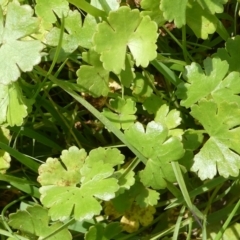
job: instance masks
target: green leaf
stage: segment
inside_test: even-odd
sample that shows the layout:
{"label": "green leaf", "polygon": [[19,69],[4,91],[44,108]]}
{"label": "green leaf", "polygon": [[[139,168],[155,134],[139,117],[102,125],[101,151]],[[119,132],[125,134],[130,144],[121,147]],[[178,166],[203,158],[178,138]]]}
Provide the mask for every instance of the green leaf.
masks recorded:
{"label": "green leaf", "polygon": [[149,86],[149,81],[146,76],[145,76],[140,73],[136,73],[136,78],[134,79],[132,88],[133,92],[132,91],[133,95],[134,96],[138,98],[138,101],[143,101],[148,97],[150,97],[153,91],[150,85]]}
{"label": "green leaf", "polygon": [[[105,108],[103,110],[103,115],[109,119],[117,128],[127,129],[135,122],[136,118],[136,116],[134,115],[136,111],[135,103],[133,100],[129,99],[125,100],[119,97],[115,99],[111,99],[109,102],[110,107],[111,108],[109,109]],[[110,110],[111,109],[115,112],[113,112]]]}
{"label": "green leaf", "polygon": [[35,205],[37,206],[29,207],[24,211],[18,211],[15,213],[9,215],[9,220],[8,224],[14,229],[17,229],[21,235],[30,237],[28,238],[31,239],[42,239],[51,234],[53,233],[55,234],[48,238],[47,239],[51,240],[64,239],[69,240],[73,238],[67,228],[63,228],[63,229],[55,233],[54,232],[63,225],[63,224],[59,222],[53,223],[50,224],[50,220],[48,215],[48,211],[40,206]]}
{"label": "green leaf", "polygon": [[218,18],[210,12],[205,9],[203,9],[199,3],[199,1],[189,0],[188,5],[186,11],[186,20],[187,24],[193,31],[198,38],[207,39],[208,35],[213,33],[216,31],[218,23]]}
{"label": "green leaf", "polygon": [[134,185],[135,181],[135,172],[133,171],[127,171],[124,169],[120,169],[120,170],[115,172],[113,175],[114,176],[118,179],[119,189],[117,193],[117,194],[121,194],[125,191],[130,189],[131,186]]}
{"label": "green leaf", "polygon": [[217,169],[221,176],[227,178],[231,176],[237,177],[239,173],[240,163],[240,147],[239,140],[240,128],[238,127],[240,124],[240,110],[238,104],[224,102],[217,104],[215,102],[203,100],[199,104],[192,107],[191,115],[199,121],[203,126],[205,130],[208,134],[209,138],[200,150],[194,157],[194,163],[191,169],[195,172],[198,172],[198,176],[203,180],[208,179],[206,178],[212,179],[217,173]]}
{"label": "green leaf", "polygon": [[146,98],[144,102],[143,101],[143,105],[144,109],[146,109],[148,113],[153,114],[155,114],[159,108],[163,105],[164,101],[158,96],[154,94],[153,93],[150,97]]}
{"label": "green leaf", "polygon": [[155,189],[160,189],[166,187],[166,180],[171,182],[175,181],[175,177],[170,162],[177,160],[183,156],[184,152],[183,147],[180,141],[177,137],[172,137],[168,138],[168,130],[166,126],[160,123],[152,121],[146,126],[146,131],[141,123],[137,122],[131,127],[125,131],[126,138],[132,143],[134,147],[142,153],[148,160],[146,166],[144,170],[140,172],[140,178],[142,183],[147,187],[151,187]]}
{"label": "green leaf", "polygon": [[158,0],[143,0],[140,2],[141,8],[145,11],[141,11],[141,15],[143,16],[147,15],[151,17],[152,20],[156,22],[158,26],[162,26],[165,22],[165,20],[163,16],[163,12],[160,9],[160,1]]}
{"label": "green leaf", "polygon": [[147,16],[142,17],[137,9],[131,10],[127,7],[122,7],[115,11],[110,11],[108,18],[108,22],[104,21],[98,24],[97,31],[93,38],[95,49],[101,56],[101,60],[105,69],[109,71],[113,71],[114,73],[118,74],[125,69],[125,65],[126,51],[128,47],[132,54],[137,66],[146,67],[149,63],[149,61],[153,60],[157,56],[156,51],[157,47],[155,43],[157,39],[157,26],[155,22],[151,21],[149,17]]}
{"label": "green leaf", "polygon": [[17,125],[18,126],[22,125],[23,121],[23,120],[27,115],[28,114],[27,109],[31,107],[31,101],[25,99],[23,95],[20,87],[18,83],[13,83],[8,85],[4,85],[0,84],[0,99],[2,100],[0,106],[0,124],[5,123],[6,123],[11,126]]}
{"label": "green leaf", "polygon": [[[91,219],[95,215],[99,214],[102,208],[101,205],[96,198],[107,201],[115,197],[115,193],[119,188],[117,181],[112,175],[114,171],[113,165],[122,162],[122,154],[116,152],[107,159],[106,157],[111,151],[104,153],[104,149],[97,150],[100,153],[99,158],[96,158],[97,153],[91,154],[94,150],[91,151],[89,156],[87,158],[85,150],[72,147],[68,150],[63,150],[61,157],[61,162],[56,159],[48,158],[46,163],[40,166],[38,180],[42,186],[39,190],[41,194],[41,198],[40,199],[44,206],[50,208],[49,214],[53,220],[59,219],[64,220],[68,218],[72,215],[77,220]],[[117,161],[112,157],[117,157]]]}
{"label": "green leaf", "polygon": [[174,3],[172,1],[166,0],[162,0],[160,5],[160,9],[164,12],[163,13],[164,18],[170,22],[174,20],[175,25],[179,28],[186,24],[186,5],[187,7],[188,0],[175,0]]}
{"label": "green leaf", "polygon": [[31,39],[26,37],[38,31],[38,18],[32,17],[33,11],[29,5],[21,6],[16,2],[10,2],[7,7],[7,12],[6,16],[2,14],[2,9],[0,8],[0,72],[0,84],[4,84],[6,85],[18,79],[20,75],[20,70],[24,72],[28,71],[32,71],[34,65],[38,64],[41,59],[40,51],[44,48],[40,41]]}
{"label": "green leaf", "polygon": [[142,208],[145,208],[149,206],[153,206],[157,205],[159,199],[159,195],[161,195],[156,191],[152,189],[146,187],[140,182],[138,181],[131,187],[130,192],[131,196],[133,196],[137,204],[138,205]]}
{"label": "green leaf", "polygon": [[78,85],[80,86],[83,92],[86,92],[91,95],[95,97],[103,96],[107,96],[109,91],[109,71],[108,71],[104,69],[100,60],[100,55],[95,52],[96,51],[90,50],[86,53],[83,53],[83,57],[82,55],[84,61],[90,64],[91,65],[82,65],[78,71],[77,72],[78,79],[77,80]]}
{"label": "green leaf", "polygon": [[49,29],[53,26],[51,25],[57,21],[57,17],[61,19],[63,16],[67,16],[69,10],[69,6],[68,1],[64,0],[54,0],[50,1],[46,0],[36,0],[36,4],[35,9],[37,16],[40,18],[45,29]]}
{"label": "green leaf", "polygon": [[10,153],[5,152],[5,151],[0,149],[0,173],[2,174],[6,173],[6,171],[10,166],[11,158],[9,154]]}
{"label": "green leaf", "polygon": [[228,39],[226,42],[226,47],[224,48],[218,48],[217,53],[213,54],[213,57],[217,57],[221,59],[221,60],[225,60],[228,62],[229,66],[229,72],[236,71],[240,72],[240,67],[239,63],[240,59],[240,56],[236,50],[237,49],[239,48],[240,42],[240,36],[236,36],[232,39]]}
{"label": "green leaf", "polygon": [[228,65],[226,61],[222,61],[216,58],[208,58],[203,62],[205,73],[202,69],[199,64],[193,63],[189,66],[186,67],[185,78],[188,82],[179,84],[176,94],[182,100],[180,105],[187,107],[191,107],[195,103],[199,101],[204,98],[210,99],[212,98],[216,102],[220,102],[224,101],[235,102],[240,103],[240,99],[238,95],[236,95],[240,93],[240,77],[238,72],[232,72],[227,76],[228,69]]}
{"label": "green leaf", "polygon": [[180,125],[181,121],[180,112],[175,109],[169,111],[169,106],[166,104],[165,104],[161,106],[156,113],[154,120],[154,121],[162,124],[167,126],[168,129],[172,129],[175,128]]}

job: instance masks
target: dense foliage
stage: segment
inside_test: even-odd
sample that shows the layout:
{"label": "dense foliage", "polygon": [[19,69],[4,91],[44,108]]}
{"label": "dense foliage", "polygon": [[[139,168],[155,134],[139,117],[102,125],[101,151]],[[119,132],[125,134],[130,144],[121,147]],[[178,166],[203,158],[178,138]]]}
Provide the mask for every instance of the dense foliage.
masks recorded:
{"label": "dense foliage", "polygon": [[110,0],[0,0],[0,206],[1,210],[0,229],[1,239],[52,239],[118,240],[191,239],[240,239],[239,177],[240,159],[240,68],[239,2],[235,0],[128,0],[124,1]]}

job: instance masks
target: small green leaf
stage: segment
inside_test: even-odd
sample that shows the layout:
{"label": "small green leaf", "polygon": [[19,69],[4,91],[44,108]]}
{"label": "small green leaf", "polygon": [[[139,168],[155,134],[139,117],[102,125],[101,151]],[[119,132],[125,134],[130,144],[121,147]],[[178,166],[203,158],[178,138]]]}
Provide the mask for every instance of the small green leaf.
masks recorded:
{"label": "small green leaf", "polygon": [[174,4],[172,1],[166,0],[162,0],[160,5],[160,9],[164,12],[163,13],[164,18],[170,22],[174,20],[175,25],[179,28],[186,24],[186,8],[188,1],[189,0],[175,0]]}
{"label": "small green leaf", "polygon": [[[125,100],[119,97],[116,99],[111,99],[109,103],[110,107],[111,108],[109,109],[106,108],[103,109],[103,115],[109,119],[112,123],[113,124],[120,129],[120,128],[125,129],[129,128],[134,122],[136,120],[136,116],[134,114],[136,111],[135,103],[133,100],[129,99]],[[110,109],[114,110],[113,111],[115,112],[113,112]]]}
{"label": "small green leaf", "polygon": [[153,114],[155,114],[159,108],[163,105],[164,102],[163,99],[158,96],[154,94],[151,94],[151,96],[145,99],[144,103],[143,101],[143,105],[144,109],[146,109],[148,113]]}
{"label": "small green leaf", "polygon": [[143,101],[148,97],[150,97],[153,91],[150,85],[149,86],[149,81],[146,77],[139,73],[136,73],[136,77],[133,82],[132,91],[133,89],[133,96],[137,97],[138,99],[138,101]]}
{"label": "small green leaf", "polygon": [[240,110],[238,104],[224,102],[217,104],[212,101],[208,101],[202,100],[199,104],[192,107],[191,115],[195,118],[201,123],[208,134],[209,138],[200,150],[194,157],[194,163],[192,167],[192,171],[197,172],[199,177],[203,180],[208,179],[206,178],[212,179],[217,173],[217,169],[221,176],[227,178],[231,176],[237,177],[239,173],[240,163],[240,147],[239,140],[240,128],[238,127],[240,124]]}
{"label": "small green leaf", "polygon": [[240,99],[238,95],[236,95],[240,93],[240,77],[238,72],[232,72],[227,76],[228,68],[228,63],[217,58],[208,58],[203,61],[205,73],[202,69],[199,64],[193,63],[189,66],[186,67],[185,78],[188,82],[179,84],[176,94],[182,100],[180,105],[187,107],[191,107],[195,103],[199,101],[204,98],[210,99],[214,99],[215,102],[220,102],[224,101],[235,102],[240,103]]}
{"label": "small green leaf", "polygon": [[135,172],[133,171],[127,171],[123,169],[120,169],[120,170],[114,173],[113,176],[114,176],[118,179],[119,189],[117,193],[120,194],[122,194],[124,191],[129,190],[132,185],[134,185],[135,181]]}
{"label": "small green leaf", "polygon": [[229,72],[236,71],[240,72],[240,67],[239,63],[240,59],[240,56],[236,50],[237,49],[239,48],[240,42],[240,36],[235,36],[235,37],[226,41],[226,47],[224,48],[218,48],[217,53],[213,54],[213,57],[217,57],[221,59],[221,60],[225,60],[228,62],[229,66]]}
{"label": "small green leaf", "polygon": [[40,206],[35,205],[37,206],[29,207],[23,211],[17,211],[16,213],[10,214],[8,223],[13,229],[17,229],[21,235],[30,237],[28,238],[31,239],[42,239],[53,233],[52,237],[48,237],[49,240],[53,240],[64,239],[69,240],[73,238],[67,228],[63,228],[63,229],[55,233],[56,230],[62,226],[63,226],[63,223],[58,222],[54,223],[50,223],[50,220],[48,215],[48,211]]}
{"label": "small green leaf", "polygon": [[156,191],[152,189],[145,187],[142,183],[137,181],[131,188],[130,191],[131,196],[134,197],[134,198],[136,202],[141,208],[145,208],[149,206],[153,206],[157,205],[159,199],[159,195],[161,195]]}
{"label": "small green leaf", "polygon": [[83,92],[86,92],[91,95],[95,97],[103,96],[107,96],[109,91],[109,71],[106,71],[103,67],[101,62],[100,61],[100,55],[95,52],[96,51],[90,50],[86,53],[83,53],[83,57],[82,55],[84,61],[90,64],[91,65],[82,65],[78,71],[77,72],[78,79],[77,80],[78,85],[80,86]]}
{"label": "small green leaf", "polygon": [[168,129],[172,129],[175,128],[180,125],[181,121],[180,112],[175,109],[169,111],[169,106],[165,104],[161,106],[156,113],[154,120],[156,122],[162,123],[162,124],[166,125]]}
{"label": "small green leaf", "polygon": [[6,85],[17,80],[20,75],[20,70],[24,72],[32,70],[34,65],[38,64],[41,60],[41,56],[40,51],[44,48],[40,41],[27,38],[26,37],[38,31],[38,18],[32,17],[33,11],[29,5],[21,6],[16,1],[8,4],[7,9],[7,15],[3,15],[1,7],[0,8],[0,72],[0,84],[4,84]]}
{"label": "small green leaf", "polygon": [[167,126],[153,121],[146,126],[146,131],[141,123],[137,122],[125,132],[126,137],[133,145],[137,149],[148,159],[146,166],[144,170],[140,172],[140,178],[143,184],[147,187],[151,187],[155,189],[160,189],[166,187],[166,180],[171,182],[175,181],[175,176],[172,169],[170,162],[177,160],[183,156],[184,152],[183,147],[178,137],[172,137],[168,138],[168,131]]}
{"label": "small green leaf", "polygon": [[157,26],[155,22],[151,21],[148,16],[141,17],[140,12],[136,9],[132,10],[127,7],[121,7],[116,11],[112,11],[109,13],[108,22],[104,21],[98,24],[98,28],[93,40],[94,42],[95,49],[101,56],[101,60],[105,69],[109,71],[113,71],[114,73],[118,74],[125,69],[125,64],[127,46],[129,48],[132,54],[137,66],[146,67],[149,63],[149,61],[153,60],[156,56],[156,49],[157,47],[155,43],[157,39]]}

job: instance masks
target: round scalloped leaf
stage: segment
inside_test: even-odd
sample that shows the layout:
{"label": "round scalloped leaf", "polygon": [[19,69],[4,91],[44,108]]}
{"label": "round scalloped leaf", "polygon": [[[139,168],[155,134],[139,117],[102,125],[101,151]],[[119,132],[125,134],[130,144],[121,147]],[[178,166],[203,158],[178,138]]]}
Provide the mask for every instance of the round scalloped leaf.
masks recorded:
{"label": "round scalloped leaf", "polygon": [[156,189],[166,188],[166,180],[170,182],[175,181],[175,175],[172,169],[171,162],[179,159],[183,156],[184,152],[183,146],[178,137],[168,137],[168,128],[162,124],[153,121],[147,124],[146,131],[142,124],[138,122],[125,131],[125,135],[128,141],[130,141],[134,147],[140,151],[148,160],[145,169],[140,172],[140,177],[141,181],[145,186],[150,187]]}
{"label": "round scalloped leaf", "polygon": [[164,18],[170,22],[174,20],[175,25],[179,28],[186,24],[186,9],[188,1],[189,0],[175,0],[174,3],[172,1],[166,0],[162,0],[160,5],[160,9],[162,10]]}
{"label": "round scalloped leaf", "polygon": [[134,101],[130,99],[127,99],[125,100],[119,97],[118,98],[110,100],[109,105],[111,106],[111,110],[106,108],[103,109],[103,115],[111,121],[113,125],[114,125],[119,129],[127,129],[133,124],[136,119],[136,117],[134,114],[136,111],[137,110],[135,106],[136,105]]}
{"label": "round scalloped leaf", "polygon": [[154,119],[154,121],[164,124],[169,128],[167,129],[171,129],[175,128],[180,125],[181,121],[180,112],[175,109],[169,111],[169,106],[167,104],[163,104],[158,110]]}
{"label": "round scalloped leaf", "polygon": [[129,48],[132,54],[137,66],[145,67],[150,63],[148,62],[152,60],[157,56],[156,50],[157,31],[157,27],[156,23],[152,21],[148,16],[140,16],[140,12],[136,9],[132,10],[127,7],[122,7],[115,11],[110,11],[108,18],[108,22],[103,22],[98,24],[97,31],[93,38],[95,49],[101,56],[100,60],[103,62],[103,66],[106,70],[111,71],[118,74],[125,69],[125,63],[127,47]]}
{"label": "round scalloped leaf", "polygon": [[43,44],[38,40],[26,39],[22,39],[38,31],[38,18],[32,17],[33,11],[29,5],[25,5],[21,6],[16,2],[12,2],[8,4],[6,16],[3,16],[2,9],[0,8],[0,72],[0,83],[6,85],[18,79],[20,75],[20,71],[26,72],[32,70],[34,65],[38,64],[41,60],[41,55],[40,53],[43,48]]}
{"label": "round scalloped leaf", "polygon": [[117,179],[113,175],[114,169],[114,165],[123,161],[123,157],[118,150],[116,151],[98,149],[97,152],[99,154],[97,159],[96,154],[91,155],[95,150],[90,151],[90,156],[86,158],[86,153],[84,149],[79,150],[77,147],[72,147],[67,150],[63,150],[61,157],[61,162],[57,159],[49,158],[46,163],[40,166],[38,181],[43,185],[39,190],[41,194],[40,199],[44,206],[49,207],[49,214],[53,220],[64,220],[68,218],[72,215],[77,220],[91,219],[95,215],[99,214],[102,209],[102,206],[96,198],[107,201],[115,197],[115,193],[118,191],[119,187]]}
{"label": "round scalloped leaf", "polygon": [[180,105],[187,107],[191,107],[195,103],[199,101],[204,98],[210,99],[214,99],[215,103],[219,103],[224,101],[233,102],[240,104],[240,98],[238,95],[240,92],[240,74],[237,72],[232,72],[227,75],[229,65],[226,61],[222,61],[218,58],[206,58],[203,63],[203,70],[200,65],[196,63],[192,63],[191,65],[186,67],[185,76],[184,76],[188,83],[183,83],[179,84],[177,89],[176,94],[182,100]]}
{"label": "round scalloped leaf", "polygon": [[223,102],[217,105],[215,102],[211,101],[202,100],[198,105],[193,105],[191,115],[201,123],[208,134],[209,138],[200,150],[194,157],[194,163],[192,167],[192,171],[197,172],[199,177],[203,180],[208,179],[206,178],[212,179],[216,175],[218,170],[220,175],[226,178],[230,176],[236,177],[239,175],[240,163],[240,143],[239,139],[240,131],[239,124],[240,126],[240,112],[239,105],[235,103],[231,103]]}
{"label": "round scalloped leaf", "polygon": [[21,210],[9,215],[9,220],[8,224],[14,229],[15,229],[19,230],[18,234],[22,234],[24,237],[28,236],[30,240],[31,239],[43,239],[49,235],[53,233],[55,233],[51,236],[46,239],[52,240],[56,240],[61,239],[68,240],[72,239],[72,237],[70,233],[66,227],[61,229],[60,231],[55,231],[64,225],[63,224],[63,223],[58,222],[54,223],[49,223],[50,219],[49,218],[47,209],[45,209],[40,206],[31,206],[26,209],[27,210],[21,211]]}

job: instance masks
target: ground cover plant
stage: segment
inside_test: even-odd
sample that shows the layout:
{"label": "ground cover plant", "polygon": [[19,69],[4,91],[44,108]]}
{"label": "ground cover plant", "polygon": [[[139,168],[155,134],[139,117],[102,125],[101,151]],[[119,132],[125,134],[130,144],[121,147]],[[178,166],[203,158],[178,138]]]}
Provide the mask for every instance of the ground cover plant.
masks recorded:
{"label": "ground cover plant", "polygon": [[240,239],[240,198],[239,170],[240,166],[240,66],[239,3],[235,0],[145,0],[138,1],[96,0],[87,1],[81,0],[0,0],[0,206],[1,210],[0,227],[0,239],[52,239],[118,240],[193,239]]}

